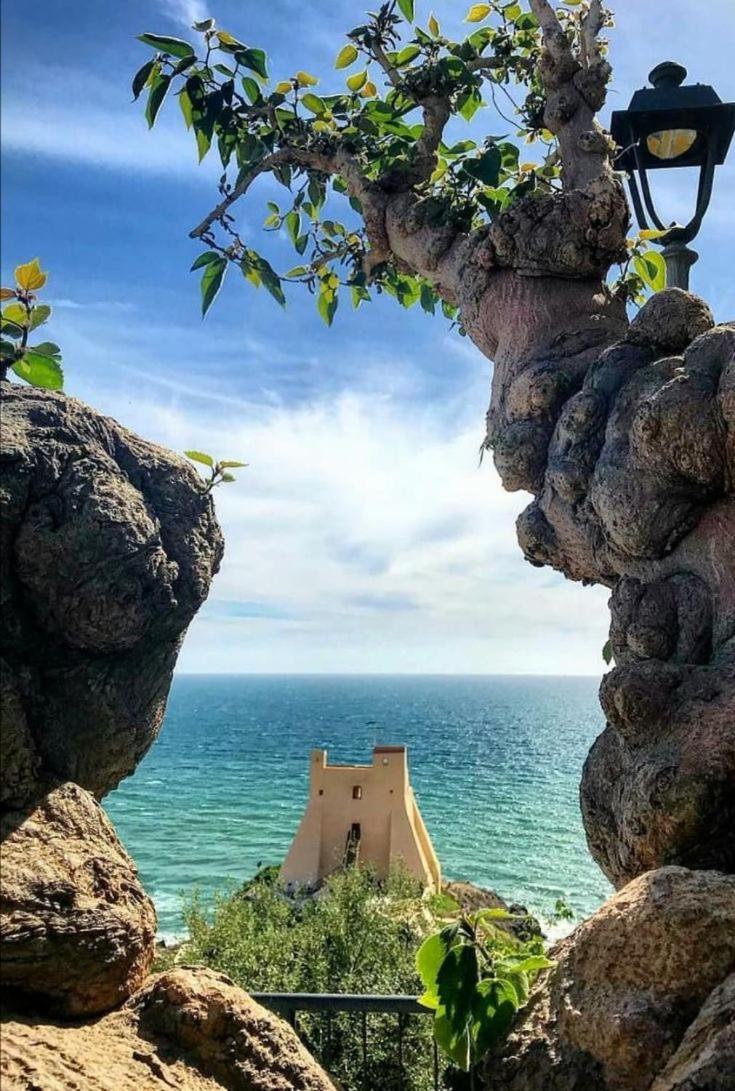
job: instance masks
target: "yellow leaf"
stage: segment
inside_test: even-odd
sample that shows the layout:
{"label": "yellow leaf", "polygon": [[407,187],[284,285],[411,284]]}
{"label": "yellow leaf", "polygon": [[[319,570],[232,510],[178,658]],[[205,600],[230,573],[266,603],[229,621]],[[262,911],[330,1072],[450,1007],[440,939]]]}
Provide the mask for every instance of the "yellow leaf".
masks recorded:
{"label": "yellow leaf", "polygon": [[15,290],[10,288],[2,287],[0,290],[0,299],[4,300],[12,298],[15,298],[16,294]]}
{"label": "yellow leaf", "polygon": [[19,303],[14,303],[6,307],[2,314],[3,319],[14,323],[20,326],[28,326],[30,321],[29,316],[24,306]]}
{"label": "yellow leaf", "polygon": [[217,31],[218,37],[220,41],[226,44],[233,44],[237,41],[232,34],[229,33],[229,32],[222,30]]}
{"label": "yellow leaf", "polygon": [[21,289],[28,291],[34,291],[44,286],[47,280],[47,274],[42,271],[40,267],[39,259],[35,258],[30,262],[18,266],[15,270],[16,282]]}
{"label": "yellow leaf", "polygon": [[529,173],[537,168],[537,164],[532,162],[527,162],[519,165],[519,171],[523,173]]}
{"label": "yellow leaf", "polygon": [[293,89],[291,81],[287,80],[278,83],[275,87],[275,92],[281,94],[287,94]]}
{"label": "yellow leaf", "polygon": [[349,77],[348,77],[346,82],[349,89],[354,92],[360,91],[366,83],[368,78],[366,69],[364,70]]}
{"label": "yellow leaf", "polygon": [[337,56],[335,63],[335,68],[340,69],[348,67],[358,58],[358,50],[353,44],[346,44],[340,51]]}
{"label": "yellow leaf", "polygon": [[371,81],[367,81],[364,85],[360,93],[362,97],[375,97],[377,94],[377,89],[375,84]]}
{"label": "yellow leaf", "polygon": [[658,239],[668,234],[668,230],[645,229],[640,231],[638,237],[642,240],[653,240]]}
{"label": "yellow leaf", "polygon": [[300,86],[314,86],[318,84],[318,79],[309,73],[302,71],[296,73],[296,78],[298,81]]}
{"label": "yellow leaf", "polygon": [[479,22],[483,20],[491,13],[492,9],[491,5],[486,3],[480,3],[478,4],[474,4],[469,10],[465,18],[465,22]]}
{"label": "yellow leaf", "polygon": [[439,36],[440,30],[440,26],[436,18],[433,13],[429,16],[428,24],[428,28],[431,34],[435,37]]}

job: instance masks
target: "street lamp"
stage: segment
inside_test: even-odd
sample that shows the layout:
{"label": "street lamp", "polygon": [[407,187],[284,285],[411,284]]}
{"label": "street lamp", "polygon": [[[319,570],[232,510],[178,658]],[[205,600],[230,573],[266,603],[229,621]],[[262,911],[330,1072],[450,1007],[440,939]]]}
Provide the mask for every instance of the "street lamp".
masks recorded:
{"label": "street lamp", "polygon": [[[688,71],[676,62],[667,61],[656,66],[648,76],[652,86],[635,91],[627,110],[613,112],[611,122],[611,133],[620,150],[615,163],[616,168],[627,172],[632,201],[640,229],[647,230],[651,227],[667,233],[658,240],[666,263],[668,285],[688,289],[690,267],[698,258],[698,254],[686,245],[697,235],[711,198],[715,166],[724,163],[735,128],[735,103],[723,103],[712,87],[700,84],[682,85]],[[687,225],[672,224],[665,226],[655,209],[648,177],[648,171],[681,167],[700,167],[695,213]]]}

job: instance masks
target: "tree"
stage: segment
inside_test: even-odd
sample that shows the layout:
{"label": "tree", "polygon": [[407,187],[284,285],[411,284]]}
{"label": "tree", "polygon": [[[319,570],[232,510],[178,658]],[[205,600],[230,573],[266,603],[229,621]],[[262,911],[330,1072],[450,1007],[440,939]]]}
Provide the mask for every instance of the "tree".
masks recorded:
{"label": "tree", "polygon": [[[707,304],[675,288],[657,292],[630,323],[625,301],[640,296],[643,281],[662,288],[660,259],[626,243],[629,215],[611,138],[596,121],[611,73],[603,32],[612,19],[599,0],[474,3],[467,14],[472,33],[462,42],[448,40],[433,15],[425,28],[415,25],[413,0],[391,0],[348,33],[335,65],[348,72],[346,93],[317,95],[315,76],[301,71],[270,90],[265,54],[206,21],[195,26],[205,45],[202,59],[188,42],[146,34],[141,39],[157,53],[134,78],[135,96],[148,89],[146,112],[150,126],[173,88],[203,156],[215,142],[223,163],[219,203],[190,234],[208,247],[193,263],[202,273],[202,310],[208,310],[230,265],[283,303],[285,282],[302,281],[316,296],[321,315],[331,324],[343,285],[360,305],[374,292],[388,292],[405,305],[440,306],[495,364],[486,440],[505,488],[534,494],[517,523],[518,541],[531,564],[551,566],[573,579],[610,586],[613,617],[608,654],[616,659],[600,694],[609,724],[589,755],[582,784],[583,815],[591,852],[616,885],[666,862],[732,871],[735,864],[735,755],[731,742],[735,705],[732,590],[735,567],[735,328],[715,326]],[[289,209],[271,205],[267,228],[285,227],[303,263],[282,277],[239,235],[234,211],[258,178],[270,172],[288,191]],[[518,146],[504,137],[447,142],[452,117],[472,118],[486,94],[505,96],[522,88],[520,135],[545,150],[542,163],[522,163]],[[323,218],[327,195],[344,196],[360,221]],[[623,277],[610,286],[607,274],[619,262]]]}

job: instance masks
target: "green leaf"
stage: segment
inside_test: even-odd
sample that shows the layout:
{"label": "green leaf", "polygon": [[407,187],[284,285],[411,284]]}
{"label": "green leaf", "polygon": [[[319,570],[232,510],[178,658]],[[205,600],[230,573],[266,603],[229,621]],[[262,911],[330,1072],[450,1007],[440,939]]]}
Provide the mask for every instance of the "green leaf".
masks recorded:
{"label": "green leaf", "polygon": [[313,93],[310,92],[303,95],[301,99],[302,104],[311,112],[316,115],[320,115],[325,113],[327,109],[326,105],[320,97]]}
{"label": "green leaf", "polygon": [[[436,1007],[438,1002],[437,978],[439,970],[447,954],[448,945],[439,933],[430,936],[421,944],[416,955],[416,968],[425,990],[425,996],[419,1001],[425,1006]],[[437,1001],[428,1004],[427,998]]]}
{"label": "green leaf", "polygon": [[317,306],[318,312],[327,326],[331,327],[338,305],[337,291],[327,288],[323,281],[317,300]]}
{"label": "green leaf", "polygon": [[29,347],[27,351],[46,356],[60,356],[61,349],[57,344],[50,342],[45,342]]}
{"label": "green leaf", "polygon": [[502,163],[501,151],[496,145],[492,145],[478,158],[465,160],[462,165],[463,172],[480,182],[492,187],[498,185]]}
{"label": "green leaf", "polygon": [[471,23],[479,22],[485,19],[492,12],[492,6],[487,3],[478,3],[471,6],[464,20]]}
{"label": "green leaf", "polygon": [[508,21],[515,21],[522,13],[522,9],[520,3],[512,3],[503,8],[503,14]]}
{"label": "green leaf", "polygon": [[335,69],[342,69],[350,66],[357,58],[359,54],[358,50],[353,44],[347,44],[339,51],[335,63]]}
{"label": "green leaf", "polygon": [[477,111],[482,105],[482,97],[479,91],[475,87],[472,91],[461,94],[457,100],[457,110],[461,117],[466,121],[470,121],[474,116]]}
{"label": "green leaf", "polygon": [[505,1038],[516,1014],[517,1007],[515,990],[508,983],[500,980],[486,979],[477,986],[472,1008],[471,1032],[475,1048],[475,1060],[479,1059]]}
{"label": "green leaf", "polygon": [[142,66],[135,75],[132,82],[132,89],[134,101],[138,99],[147,82],[150,75],[153,70],[156,63],[155,60],[151,60]]}
{"label": "green leaf", "polygon": [[234,468],[244,468],[248,466],[248,464],[244,462],[233,460],[222,460],[218,463],[220,467],[225,469]]}
{"label": "green leaf", "polygon": [[188,93],[184,87],[180,92],[178,97],[181,111],[187,130],[191,128],[192,124],[193,110],[191,100]]}
{"label": "green leaf", "polygon": [[195,450],[186,450],[184,452],[185,456],[191,460],[205,465],[211,468],[214,467],[214,458],[207,453]]}
{"label": "green leaf", "polygon": [[0,339],[0,359],[7,361],[12,361],[15,359],[18,352],[13,342],[5,339]]}
{"label": "green leaf", "polygon": [[602,651],[602,657],[604,661],[607,665],[611,665],[613,658],[613,654],[612,643],[609,637],[603,646]]}
{"label": "green leaf", "polygon": [[398,0],[398,5],[399,9],[406,20],[411,23],[413,22],[415,17],[414,10],[415,7],[414,0]]}
{"label": "green leaf", "polygon": [[63,388],[63,372],[58,357],[27,349],[22,358],[11,365],[16,375],[33,386],[51,390],[59,390]]}
{"label": "green leaf", "polygon": [[233,483],[236,479],[234,475],[226,472],[221,474],[221,481],[227,483]]}
{"label": "green leaf", "polygon": [[299,212],[295,210],[291,210],[285,218],[286,229],[293,244],[295,244],[300,235],[301,223],[301,218]]}
{"label": "green leaf", "polygon": [[643,255],[636,256],[633,260],[634,268],[647,286],[654,292],[662,290],[666,285],[666,267],[665,262],[661,254],[655,251],[650,251]]}
{"label": "green leaf", "polygon": [[228,263],[225,257],[217,256],[216,260],[209,261],[205,267],[201,282],[202,316],[204,317],[219,292],[225,275]]}
{"label": "green leaf", "polygon": [[221,259],[221,255],[215,251],[207,251],[197,257],[191,267],[190,271],[194,271]]}
{"label": "green leaf", "polygon": [[29,317],[26,308],[20,303],[12,303],[5,308],[2,313],[3,322],[9,322],[19,327],[26,327],[29,323]]}
{"label": "green leaf", "polygon": [[267,64],[267,60],[266,53],[262,50],[250,48],[237,52],[235,56],[237,61],[254,72],[264,80],[268,79]]}
{"label": "green leaf", "polygon": [[457,1037],[468,1023],[478,978],[477,952],[474,946],[460,944],[449,949],[437,973],[437,992],[440,1003]]}
{"label": "green leaf", "polygon": [[415,44],[410,44],[403,48],[398,54],[395,60],[395,67],[399,68],[408,64],[416,58],[420,53],[420,47]]}
{"label": "green leaf", "polygon": [[346,82],[349,89],[354,92],[359,92],[363,87],[367,81],[368,77],[368,71],[364,70],[348,77]]}
{"label": "green leaf", "polygon": [[182,58],[195,54],[194,48],[188,43],[180,39],[149,34],[138,35],[138,40],[162,53]]}
{"label": "green leaf", "polygon": [[159,75],[154,81],[150,88],[145,114],[149,129],[153,127],[159,111],[167,93],[171,82],[171,77],[167,75]]}
{"label": "green leaf", "polygon": [[444,1053],[463,1071],[469,1071],[470,1066],[471,1048],[469,1029],[465,1028],[457,1034],[446,1014],[441,1011],[435,1016],[433,1029],[435,1040]]}
{"label": "green leaf", "polygon": [[241,81],[244,91],[250,103],[255,104],[259,103],[262,98],[260,89],[256,81],[251,77],[245,76]]}

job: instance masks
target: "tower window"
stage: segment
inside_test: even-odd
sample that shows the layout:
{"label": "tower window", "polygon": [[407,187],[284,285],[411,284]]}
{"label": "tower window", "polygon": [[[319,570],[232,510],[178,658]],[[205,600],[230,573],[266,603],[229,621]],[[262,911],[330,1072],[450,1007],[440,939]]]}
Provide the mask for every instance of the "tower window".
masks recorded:
{"label": "tower window", "polygon": [[358,785],[353,787],[352,794],[352,798],[356,800],[362,799],[362,787]]}

